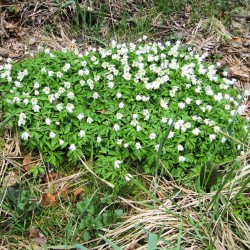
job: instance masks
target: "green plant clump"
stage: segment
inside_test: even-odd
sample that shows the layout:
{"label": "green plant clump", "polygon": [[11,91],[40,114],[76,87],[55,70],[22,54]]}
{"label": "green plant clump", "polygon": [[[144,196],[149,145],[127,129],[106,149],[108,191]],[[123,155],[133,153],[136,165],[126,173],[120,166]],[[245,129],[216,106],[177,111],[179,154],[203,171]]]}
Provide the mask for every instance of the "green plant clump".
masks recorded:
{"label": "green plant clump", "polygon": [[[67,159],[74,162],[80,157],[93,160],[95,172],[113,183],[124,182],[132,179],[131,168],[153,174],[156,169],[155,160],[159,148],[167,130],[171,129],[163,146],[161,154],[161,160],[172,175],[177,178],[197,175],[203,165],[210,161],[217,164],[233,159],[247,148],[243,145],[248,141],[248,123],[240,115],[246,107],[240,104],[243,98],[232,86],[235,81],[227,79],[224,72],[224,79],[217,74],[217,65],[209,65],[204,61],[206,54],[198,55],[191,49],[184,49],[178,40],[173,46],[170,42],[163,43],[118,44],[114,42],[107,48],[91,48],[84,54],[65,50],[52,52],[48,48],[39,53],[33,58],[24,60],[14,64],[10,60],[1,67],[0,89],[2,97],[1,108],[9,125],[16,128],[23,145],[30,150],[39,150],[43,155],[45,161],[57,167]],[[234,143],[232,137],[236,138],[239,143]]]}

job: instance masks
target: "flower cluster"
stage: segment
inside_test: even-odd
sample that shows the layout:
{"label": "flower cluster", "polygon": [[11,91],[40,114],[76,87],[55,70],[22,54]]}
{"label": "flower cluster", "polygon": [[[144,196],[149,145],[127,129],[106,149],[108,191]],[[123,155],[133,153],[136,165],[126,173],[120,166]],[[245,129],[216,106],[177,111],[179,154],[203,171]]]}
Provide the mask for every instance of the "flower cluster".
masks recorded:
{"label": "flower cluster", "polygon": [[[70,160],[76,160],[80,156],[89,157],[94,153],[96,165],[95,170],[106,178],[115,181],[118,176],[127,181],[133,177],[127,171],[134,166],[135,159],[145,162],[138,166],[148,172],[154,172],[154,161],[167,130],[172,127],[162,149],[161,160],[174,176],[181,177],[188,175],[194,175],[205,162],[211,159],[216,162],[221,162],[240,153],[232,147],[231,137],[226,136],[230,127],[230,135],[243,142],[247,142],[249,129],[246,121],[240,116],[246,108],[242,104],[239,108],[241,97],[232,86],[236,82],[225,77],[221,78],[218,73],[215,65],[207,65],[205,61],[206,54],[201,55],[197,54],[191,49],[187,50],[183,49],[179,41],[172,45],[171,43],[117,44],[114,40],[109,48],[91,48],[83,54],[78,51],[70,52],[65,50],[52,52],[48,49],[36,55],[35,59],[29,59],[13,64],[9,59],[5,65],[0,66],[0,85],[2,96],[6,97],[0,101],[6,118],[13,114],[19,130],[21,140],[31,149],[38,148],[44,155],[46,161],[56,165],[63,163],[66,153]],[[245,150],[242,146],[241,151]]]}

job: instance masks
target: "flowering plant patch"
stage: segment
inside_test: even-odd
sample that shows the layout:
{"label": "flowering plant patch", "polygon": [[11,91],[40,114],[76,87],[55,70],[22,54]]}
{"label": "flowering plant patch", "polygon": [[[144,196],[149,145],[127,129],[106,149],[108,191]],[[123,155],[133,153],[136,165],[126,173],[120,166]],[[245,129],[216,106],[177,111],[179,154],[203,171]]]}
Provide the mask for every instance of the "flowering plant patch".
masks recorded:
{"label": "flowering plant patch", "polygon": [[15,64],[10,61],[1,67],[0,89],[2,97],[1,106],[4,116],[12,127],[16,127],[22,143],[31,150],[39,149],[46,161],[58,167],[66,158],[75,162],[79,156],[88,159],[94,156],[95,172],[116,183],[122,179],[127,181],[131,179],[130,169],[136,167],[148,173],[155,173],[155,160],[159,146],[170,126],[172,127],[162,149],[161,160],[173,176],[180,178],[197,174],[202,166],[209,160],[219,163],[232,159],[246,149],[243,144],[233,145],[230,135],[240,142],[246,143],[248,139],[248,122],[239,115],[245,107],[238,105],[242,98],[232,86],[235,81],[219,77],[215,65],[209,65],[204,62],[205,55],[199,55],[190,50],[183,49],[178,41],[173,46],[169,43],[119,44],[112,42],[109,48],[91,48],[84,54],[77,52],[44,50],[31,59],[26,59]]}

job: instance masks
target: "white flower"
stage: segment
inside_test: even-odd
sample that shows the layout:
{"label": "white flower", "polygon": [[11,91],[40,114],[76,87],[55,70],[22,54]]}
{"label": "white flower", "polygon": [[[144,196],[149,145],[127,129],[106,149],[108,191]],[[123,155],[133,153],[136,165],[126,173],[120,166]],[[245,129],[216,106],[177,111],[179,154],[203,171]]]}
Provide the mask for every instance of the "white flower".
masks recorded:
{"label": "white flower", "polygon": [[168,109],[168,102],[163,99],[161,99],[160,102],[160,106],[165,109]]}
{"label": "white flower", "polygon": [[179,104],[178,102],[178,107],[182,109],[186,108],[185,107],[185,103],[181,102]]}
{"label": "white flower", "polygon": [[177,147],[178,152],[179,151],[183,151],[184,149],[184,148],[180,143]]}
{"label": "white flower", "polygon": [[196,104],[199,105],[203,102],[200,100],[196,100]]}
{"label": "white flower", "polygon": [[200,131],[200,129],[198,128],[196,128],[192,130],[192,133],[197,136],[199,135]]}
{"label": "white flower", "polygon": [[18,123],[18,125],[19,127],[26,124],[26,122],[25,118],[19,118]]}
{"label": "white flower", "polygon": [[120,168],[120,164],[123,162],[119,160],[116,160],[114,163],[114,168],[116,169]]}
{"label": "white flower", "polygon": [[55,99],[54,95],[48,95],[48,99],[51,104]]}
{"label": "white flower", "polygon": [[168,136],[168,140],[169,139],[173,138],[174,134],[174,132],[172,131],[170,131]]}
{"label": "white flower", "polygon": [[74,99],[74,97],[75,97],[73,92],[69,92],[67,95],[68,98],[70,99]]}
{"label": "white flower", "polygon": [[168,119],[165,117],[162,118],[162,123],[167,123]]}
{"label": "white flower", "polygon": [[100,95],[96,92],[94,92],[92,96],[94,98],[92,99],[96,99],[100,97]]}
{"label": "white flower", "polygon": [[76,148],[75,144],[71,144],[69,148],[70,151],[72,151],[76,150]]}
{"label": "white flower", "polygon": [[85,137],[85,131],[84,130],[80,130],[79,134],[77,135],[82,138],[83,137]]}
{"label": "white flower", "polygon": [[54,72],[52,71],[48,71],[48,76],[50,77],[54,75]]}
{"label": "white flower", "polygon": [[191,98],[186,98],[185,100],[186,104],[190,104],[192,100]]}
{"label": "white flower", "polygon": [[48,118],[45,119],[45,124],[48,125],[49,125],[53,122]]}
{"label": "white flower", "polygon": [[123,146],[125,147],[123,148],[126,148],[130,145],[127,143],[126,142]]}
{"label": "white flower", "polygon": [[138,117],[138,114],[133,114],[132,118],[135,119],[139,118]]}
{"label": "white flower", "polygon": [[56,105],[56,107],[58,111],[62,111],[63,107],[63,103],[60,103]]}
{"label": "white flower", "polygon": [[116,116],[117,119],[119,120],[123,118],[123,115],[121,113],[117,113]]}
{"label": "white flower", "polygon": [[84,114],[80,113],[81,114],[78,114],[77,118],[79,119],[77,120],[82,120],[84,118]]}
{"label": "white flower", "polygon": [[74,108],[74,105],[70,103],[69,102],[66,106],[67,111],[70,113],[72,113]]}
{"label": "white flower", "polygon": [[122,97],[122,94],[121,93],[117,93],[116,96],[118,99]]}
{"label": "white flower", "polygon": [[44,89],[43,87],[43,92],[48,95],[50,92],[50,88],[49,87],[45,87]]}
{"label": "white flower", "polygon": [[83,76],[83,72],[84,74],[83,70],[79,70],[78,73],[79,76]]}
{"label": "white flower", "polygon": [[32,105],[36,105],[38,103],[38,99],[37,98],[33,98],[32,97],[31,102]]}
{"label": "white flower", "polygon": [[118,145],[121,145],[123,140],[122,139],[118,139],[117,142]]}
{"label": "white flower", "polygon": [[85,85],[85,81],[84,80],[80,80],[79,82],[82,87]]}
{"label": "white flower", "polygon": [[123,75],[123,76],[125,80],[130,80],[131,78],[131,74],[127,72],[126,71]]}
{"label": "white flower", "polygon": [[138,132],[142,130],[141,126],[139,124],[138,126],[137,124],[136,129]]}
{"label": "white flower", "polygon": [[23,102],[26,106],[29,102],[29,100],[28,99],[24,99]]}
{"label": "white flower", "polygon": [[136,98],[137,101],[141,101],[142,99],[141,95],[137,95]]}
{"label": "white flower", "polygon": [[70,65],[71,64],[67,63],[63,66],[62,70],[65,72],[66,72],[70,69]]}
{"label": "white flower", "polygon": [[38,105],[33,105],[32,109],[33,109],[34,112],[39,112],[41,107]]}
{"label": "white flower", "polygon": [[206,111],[206,107],[202,106],[204,107],[201,107],[201,109],[204,113]]}
{"label": "white flower", "polygon": [[217,133],[221,131],[220,127],[218,126],[214,126],[214,132]]}
{"label": "white flower", "polygon": [[160,145],[161,144],[157,144],[156,146],[155,144],[154,150],[158,152]]}
{"label": "white flower", "polygon": [[90,117],[87,118],[87,123],[92,123],[93,121],[94,120]]}
{"label": "white flower", "polygon": [[114,87],[114,83],[113,82],[109,82],[108,81],[107,86],[112,89]]}
{"label": "white flower", "polygon": [[64,74],[60,72],[56,72],[58,73],[56,74],[58,78],[61,78],[63,75]]}
{"label": "white flower", "polygon": [[131,174],[126,174],[125,177],[124,177],[126,182],[130,181],[133,177]]}
{"label": "white flower", "polygon": [[64,87],[68,89],[70,88],[71,84],[70,82],[64,82]]}
{"label": "white flower", "polygon": [[151,133],[149,136],[149,140],[150,138],[151,140],[156,138],[156,134],[155,133]]}
{"label": "white flower", "polygon": [[31,135],[27,132],[23,132],[21,136],[21,139],[25,140],[29,140],[28,139],[30,136]]}
{"label": "white flower", "polygon": [[183,156],[179,156],[179,162],[181,163],[186,161],[186,158]]}
{"label": "white flower", "polygon": [[122,109],[124,107],[124,103],[122,102],[120,102],[118,106],[120,106],[118,107]]}
{"label": "white flower", "polygon": [[135,146],[137,150],[141,149],[142,147],[140,143],[141,142],[137,142],[136,144],[135,142]]}
{"label": "white flower", "polygon": [[59,140],[60,147],[61,146],[65,143],[64,142],[63,140]]}
{"label": "white flower", "polygon": [[65,92],[65,88],[61,87],[59,87],[58,92],[60,94],[61,94]]}
{"label": "white flower", "polygon": [[56,134],[54,132],[50,132],[49,136],[51,137],[49,138],[53,138],[51,139],[55,138]]}
{"label": "white flower", "polygon": [[15,81],[14,84],[15,82],[15,87],[20,88],[23,86],[19,81]]}
{"label": "white flower", "polygon": [[102,139],[99,135],[97,138],[97,142],[99,143],[103,140]]}
{"label": "white flower", "polygon": [[216,135],[214,134],[213,134],[209,135],[210,142],[211,141],[212,141],[216,139]]}
{"label": "white flower", "polygon": [[113,129],[115,131],[116,131],[120,130],[120,126],[118,124],[114,124]]}
{"label": "white flower", "polygon": [[225,105],[225,110],[230,110],[230,105]]}
{"label": "white flower", "polygon": [[211,105],[207,105],[206,108],[208,111],[211,111],[213,107]]}
{"label": "white flower", "polygon": [[224,143],[226,142],[226,138],[224,137],[223,136],[221,142]]}

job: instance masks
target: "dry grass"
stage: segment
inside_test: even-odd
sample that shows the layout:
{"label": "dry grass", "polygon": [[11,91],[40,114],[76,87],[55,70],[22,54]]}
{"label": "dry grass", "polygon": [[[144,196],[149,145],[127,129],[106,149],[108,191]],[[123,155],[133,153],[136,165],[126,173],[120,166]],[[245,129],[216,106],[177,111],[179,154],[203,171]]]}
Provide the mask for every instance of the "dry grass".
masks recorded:
{"label": "dry grass", "polygon": [[[250,166],[248,165],[239,171],[236,177],[225,186],[220,195],[219,207],[210,204],[216,192],[206,193],[199,193],[163,179],[159,180],[157,191],[159,204],[153,208],[154,198],[143,202],[121,199],[121,202],[133,207],[133,212],[119,227],[106,231],[105,237],[111,240],[123,249],[135,249],[142,250],[147,249],[148,236],[147,231],[155,233],[159,236],[158,246],[162,249],[175,249],[179,240],[181,249],[211,249],[217,249],[221,250],[232,249],[246,249],[250,247],[250,229],[248,224],[242,221],[231,213],[233,207],[228,200],[232,200],[234,196],[240,188],[241,180],[250,175]],[[109,245],[99,243],[97,247],[92,249],[100,249],[104,250],[111,249]],[[213,218],[215,209],[218,210],[217,218]],[[146,208],[145,205],[151,206],[152,208]],[[152,180],[152,184],[156,180]],[[250,188],[249,183],[247,188]]]}

